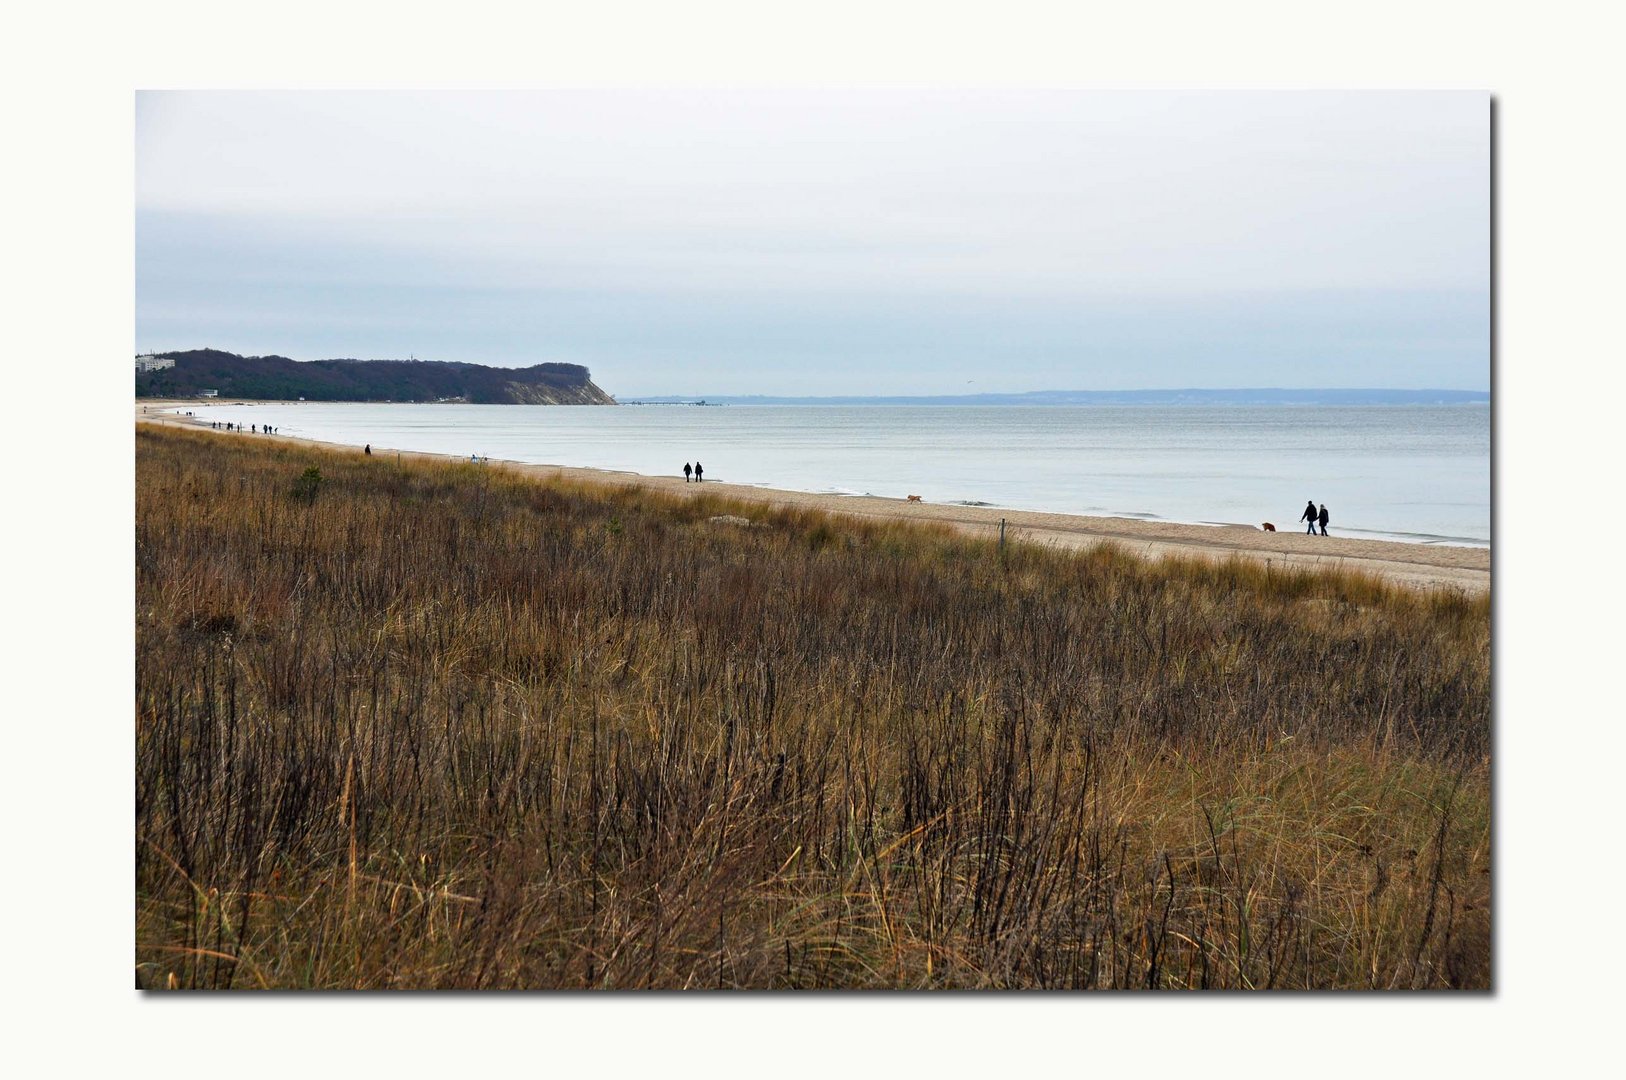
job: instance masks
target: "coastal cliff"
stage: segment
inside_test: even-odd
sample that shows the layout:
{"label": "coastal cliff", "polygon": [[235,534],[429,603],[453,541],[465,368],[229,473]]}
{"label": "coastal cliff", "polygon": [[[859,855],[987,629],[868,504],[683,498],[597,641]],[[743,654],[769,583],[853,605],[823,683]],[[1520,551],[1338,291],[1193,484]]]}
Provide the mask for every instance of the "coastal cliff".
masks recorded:
{"label": "coastal cliff", "polygon": [[577,386],[559,385],[545,385],[533,382],[514,381],[507,384],[511,403],[549,405],[614,405],[618,404],[612,397],[588,379],[584,379],[583,383]]}
{"label": "coastal cliff", "polygon": [[138,398],[190,397],[214,390],[220,397],[285,400],[422,403],[426,402],[458,402],[486,404],[611,405],[616,401],[592,382],[587,367],[565,363],[544,363],[521,368],[501,368],[461,362],[334,359],[299,362],[283,356],[242,356],[211,348],[163,353],[174,365],[136,373],[135,391]]}

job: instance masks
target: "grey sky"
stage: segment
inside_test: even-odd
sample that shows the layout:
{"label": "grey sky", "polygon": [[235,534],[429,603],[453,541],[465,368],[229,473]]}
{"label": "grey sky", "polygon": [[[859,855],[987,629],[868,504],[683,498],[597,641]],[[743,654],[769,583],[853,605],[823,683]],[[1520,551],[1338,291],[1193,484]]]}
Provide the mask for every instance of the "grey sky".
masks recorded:
{"label": "grey sky", "polygon": [[750,92],[144,92],[136,100],[137,349],[205,346],[310,358],[407,356],[512,365],[562,359],[587,364],[611,393],[926,393],[1194,386],[1365,386],[1489,388],[1489,97],[1483,93]]}

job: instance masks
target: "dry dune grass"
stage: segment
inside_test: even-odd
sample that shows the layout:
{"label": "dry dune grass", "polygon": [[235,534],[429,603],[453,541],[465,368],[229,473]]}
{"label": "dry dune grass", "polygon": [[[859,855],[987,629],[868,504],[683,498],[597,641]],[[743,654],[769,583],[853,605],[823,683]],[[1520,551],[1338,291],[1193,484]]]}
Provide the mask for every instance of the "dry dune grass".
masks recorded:
{"label": "dry dune grass", "polygon": [[1195,561],[1146,563],[1105,547],[1082,554],[991,544],[918,524],[865,524],[803,511],[522,478],[468,464],[388,462],[351,453],[146,428],[137,432],[137,979],[146,987],[589,987],[1482,988],[1490,985],[1489,601],[1391,588],[1374,579]]}

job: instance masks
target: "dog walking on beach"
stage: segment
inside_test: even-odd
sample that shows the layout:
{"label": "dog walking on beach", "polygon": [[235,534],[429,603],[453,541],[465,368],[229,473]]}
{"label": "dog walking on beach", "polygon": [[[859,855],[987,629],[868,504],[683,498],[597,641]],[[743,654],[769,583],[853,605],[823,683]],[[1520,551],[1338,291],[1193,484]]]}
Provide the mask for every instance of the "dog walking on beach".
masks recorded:
{"label": "dog walking on beach", "polygon": [[1263,531],[1275,533],[1276,529],[1273,523],[1269,522],[1264,522],[1261,527]]}

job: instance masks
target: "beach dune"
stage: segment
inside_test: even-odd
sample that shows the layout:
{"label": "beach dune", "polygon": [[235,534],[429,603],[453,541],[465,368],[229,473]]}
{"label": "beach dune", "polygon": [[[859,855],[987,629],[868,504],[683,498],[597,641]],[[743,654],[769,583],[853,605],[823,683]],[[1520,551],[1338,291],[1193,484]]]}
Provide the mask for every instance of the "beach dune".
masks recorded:
{"label": "beach dune", "polygon": [[[997,537],[1003,520],[1007,541],[1081,549],[1108,541],[1132,552],[1154,557],[1170,555],[1219,559],[1242,557],[1285,569],[1344,569],[1368,573],[1411,587],[1456,589],[1476,595],[1490,589],[1491,550],[1482,548],[1312,536],[1289,531],[1268,532],[1250,526],[1214,526],[931,503],[870,496],[850,496],[790,491],[709,481],[702,485],[686,484],[681,476],[654,476],[605,470],[491,460],[490,465],[527,475],[563,476],[578,480],[659,490],[692,498],[707,493],[774,506],[810,508],[862,518],[912,520],[948,525],[972,534]],[[205,422],[162,412],[161,408],[194,403],[140,401],[134,411],[138,422],[209,428]],[[403,458],[437,459],[448,456],[402,451]],[[360,448],[335,444],[313,443],[360,453]],[[397,454],[393,448],[374,446],[375,454]]]}

